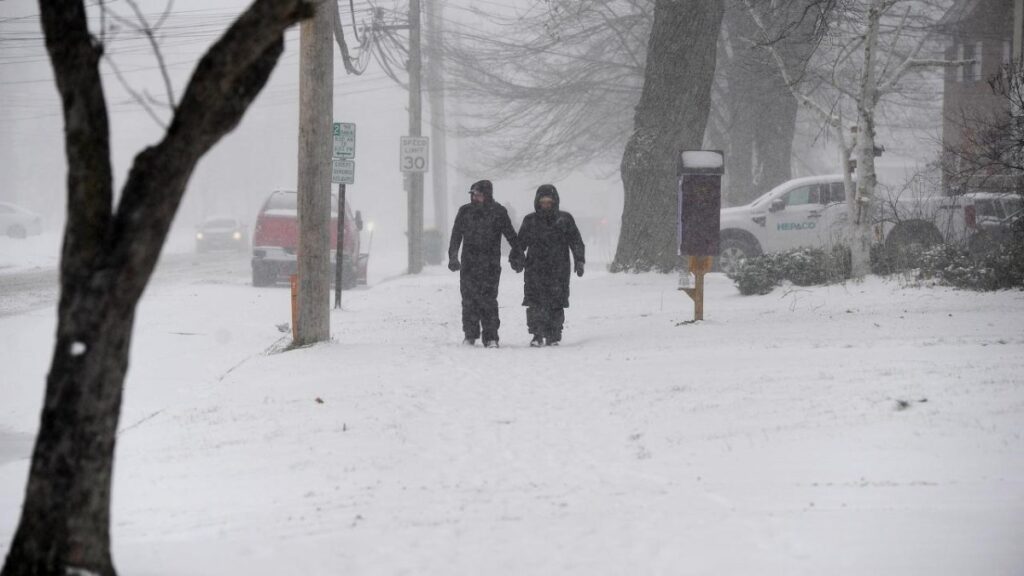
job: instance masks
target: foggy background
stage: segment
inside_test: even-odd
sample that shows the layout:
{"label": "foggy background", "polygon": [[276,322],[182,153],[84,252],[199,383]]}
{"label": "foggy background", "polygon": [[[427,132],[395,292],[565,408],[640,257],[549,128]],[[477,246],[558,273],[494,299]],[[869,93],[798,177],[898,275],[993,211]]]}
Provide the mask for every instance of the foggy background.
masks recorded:
{"label": "foggy background", "polygon": [[[46,232],[59,236],[65,208],[65,165],[60,106],[37,15],[38,8],[33,0],[0,0],[0,198],[42,214]],[[297,188],[299,29],[288,31],[285,52],[267,85],[236,130],[225,137],[201,161],[188,186],[169,244],[188,242],[195,226],[206,218],[222,214],[239,218],[250,230],[263,200],[274,190]],[[407,94],[372,61],[363,76],[347,75],[335,47],[334,121],[357,123],[356,182],[346,190],[350,205],[374,225],[372,276],[401,274],[406,268],[406,194],[398,164],[399,138],[408,133]],[[505,174],[483,172],[474,162],[474,140],[455,137],[454,129],[468,105],[449,92],[446,105],[448,120],[448,191],[434,191],[429,172],[425,177],[425,228],[434,228],[433,194],[446,194],[451,220],[456,207],[466,202],[469,183],[485,177],[494,181],[496,200],[514,208],[516,223],[532,209],[533,192],[540,183],[553,182],[560,190],[563,208],[580,218],[607,222],[608,238],[591,238],[594,262],[608,262],[613,252],[622,210],[622,186],[617,165],[596,165],[569,172]],[[176,94],[179,98],[198,59],[248,3],[242,0],[179,0],[158,34]],[[936,158],[940,149],[941,95],[918,103],[910,110],[890,106],[879,128],[879,141],[886,145],[886,155],[878,160],[881,185],[894,185]],[[115,190],[119,190],[134,156],[164,132],[119,84],[108,65],[101,67],[109,107]],[[133,88],[159,97],[164,93],[159,66],[145,38],[126,29],[109,44],[108,52]],[[502,34],[492,23],[475,15],[474,10],[509,16],[544,9],[544,3],[528,0],[509,1],[451,0],[444,4],[446,41],[459,39],[461,32]],[[838,172],[838,153],[817,118],[800,111],[794,143],[793,177]],[[918,88],[922,94],[941,94],[942,70],[925,73]],[[372,7],[368,2],[354,2],[356,22],[370,22]],[[165,10],[165,2],[147,2],[141,7],[152,20]],[[384,1],[374,5],[403,14],[407,3]],[[425,90],[423,131],[429,137],[430,113]],[[349,33],[352,13],[343,2],[341,15]],[[630,134],[605,144],[620,152]],[[112,1],[109,5],[126,16],[132,15],[126,4]],[[92,27],[98,29],[98,10],[91,6]],[[451,221],[439,224],[447,231]],[[157,109],[167,119],[167,109]]]}

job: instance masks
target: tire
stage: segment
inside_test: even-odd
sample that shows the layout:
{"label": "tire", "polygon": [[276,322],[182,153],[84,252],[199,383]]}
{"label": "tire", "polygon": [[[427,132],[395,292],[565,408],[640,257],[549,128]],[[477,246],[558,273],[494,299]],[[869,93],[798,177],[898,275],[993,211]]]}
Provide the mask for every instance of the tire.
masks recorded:
{"label": "tire", "polygon": [[894,270],[904,270],[916,267],[919,258],[922,251],[932,246],[943,243],[943,239],[940,233],[932,224],[921,222],[911,222],[897,225],[886,238],[885,245],[885,250],[887,261]]}
{"label": "tire", "polygon": [[252,267],[252,285],[255,287],[263,287],[271,285],[274,280],[263,267],[258,266],[254,264]]}
{"label": "tire", "polygon": [[721,272],[728,274],[736,271],[741,263],[748,258],[758,254],[757,249],[745,241],[735,238],[727,238],[722,240],[720,246],[719,263],[718,267]]}
{"label": "tire", "polygon": [[22,239],[27,238],[27,230],[23,226],[19,225],[14,225],[9,227],[7,231],[7,236],[11,238]]}
{"label": "tire", "polygon": [[352,265],[345,265],[344,270],[342,284],[343,289],[351,289],[356,287],[358,283],[358,270],[356,266]]}

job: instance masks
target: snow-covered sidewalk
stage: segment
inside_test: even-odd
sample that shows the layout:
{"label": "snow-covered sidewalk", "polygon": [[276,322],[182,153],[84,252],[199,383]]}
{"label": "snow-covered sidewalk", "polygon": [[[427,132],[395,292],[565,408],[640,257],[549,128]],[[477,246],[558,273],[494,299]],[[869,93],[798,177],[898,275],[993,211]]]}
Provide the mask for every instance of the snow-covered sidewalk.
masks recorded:
{"label": "snow-covered sidewalk", "polygon": [[[1024,562],[1024,442],[1020,434],[1024,413],[1024,292],[980,294],[937,288],[906,288],[881,280],[744,297],[721,275],[710,275],[705,323],[687,325],[693,306],[668,275],[611,275],[593,270],[574,284],[563,346],[531,350],[521,300],[521,276],[503,272],[501,350],[461,347],[457,275],[430,268],[421,277],[404,277],[345,294],[346,311],[332,314],[333,343],[276,354],[287,339],[274,325],[288,320],[288,290],[251,288],[243,278],[156,286],[146,294],[138,319],[117,456],[113,526],[115,561],[123,574],[521,574],[908,575],[1019,574]],[[55,319],[49,309],[1,319],[0,433],[14,441],[34,432]],[[28,465],[23,455],[11,463],[0,457],[0,554],[5,554],[16,520]]]}

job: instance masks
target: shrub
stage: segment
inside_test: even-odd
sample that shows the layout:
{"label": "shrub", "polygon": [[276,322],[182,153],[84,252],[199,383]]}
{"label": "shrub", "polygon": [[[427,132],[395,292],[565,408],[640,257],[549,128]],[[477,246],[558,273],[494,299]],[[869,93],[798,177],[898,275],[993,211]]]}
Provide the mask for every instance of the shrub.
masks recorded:
{"label": "shrub", "polygon": [[774,254],[765,254],[745,259],[741,265],[727,275],[736,283],[741,295],[758,295],[770,293],[782,280],[780,268],[776,265],[775,260],[778,255]]}
{"label": "shrub", "polygon": [[939,245],[926,250],[922,255],[917,275],[920,280],[933,280],[942,284],[964,289],[985,291],[1024,287],[1024,238],[1014,237],[1011,241],[980,254],[973,254],[967,249],[950,245]]}
{"label": "shrub", "polygon": [[850,251],[842,246],[837,246],[829,252],[816,248],[800,248],[780,253],[765,254],[746,259],[734,272],[728,275],[736,284],[742,295],[767,294],[786,280],[798,286],[819,285],[850,278]]}

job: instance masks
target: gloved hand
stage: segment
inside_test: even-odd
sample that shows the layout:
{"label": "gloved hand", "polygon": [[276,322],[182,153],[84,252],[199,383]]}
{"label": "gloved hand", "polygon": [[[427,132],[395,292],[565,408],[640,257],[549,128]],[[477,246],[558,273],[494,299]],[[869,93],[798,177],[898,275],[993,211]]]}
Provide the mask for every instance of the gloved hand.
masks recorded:
{"label": "gloved hand", "polygon": [[454,272],[458,271],[462,268],[458,259],[451,259],[449,262],[448,266],[449,270]]}
{"label": "gloved hand", "polygon": [[524,270],[525,266],[525,258],[520,254],[512,253],[514,254],[510,254],[509,261],[512,268],[516,273],[520,273]]}
{"label": "gloved hand", "polygon": [[524,266],[521,261],[515,260],[517,261],[514,261],[510,262],[512,268],[514,272],[519,273],[520,273],[524,270]]}
{"label": "gloved hand", "polygon": [[581,278],[584,274],[584,262],[580,261],[576,261],[575,264],[575,269],[576,275]]}

